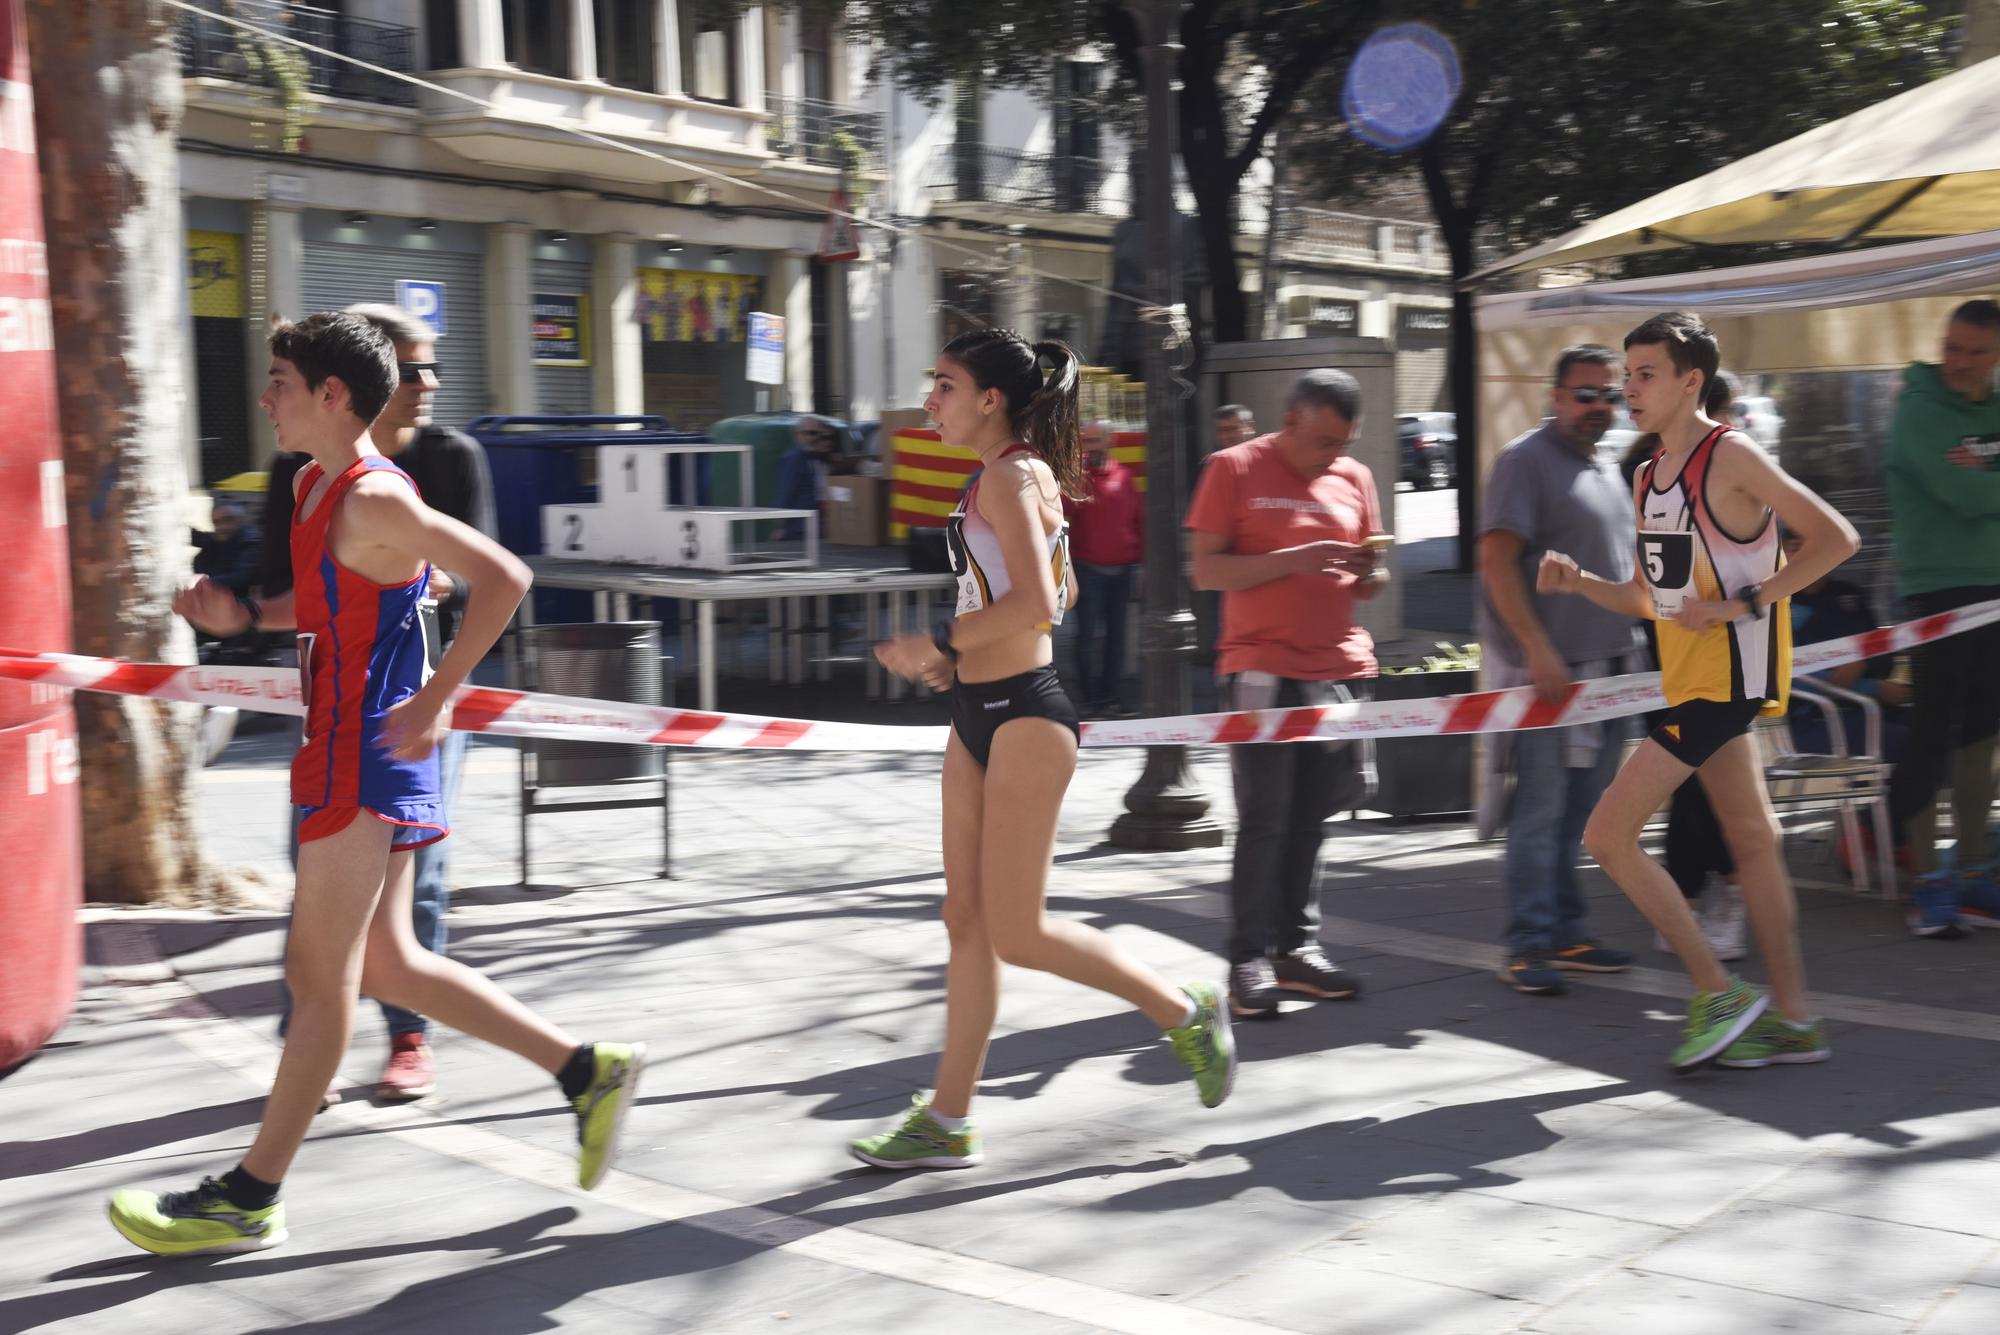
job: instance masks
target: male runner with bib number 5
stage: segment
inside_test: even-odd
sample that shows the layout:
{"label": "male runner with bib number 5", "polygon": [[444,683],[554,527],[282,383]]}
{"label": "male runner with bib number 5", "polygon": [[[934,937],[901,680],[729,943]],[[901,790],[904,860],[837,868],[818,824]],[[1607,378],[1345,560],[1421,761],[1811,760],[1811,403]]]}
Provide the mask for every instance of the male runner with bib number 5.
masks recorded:
{"label": "male runner with bib number 5", "polygon": [[[1657,621],[1662,684],[1670,709],[1602,796],[1584,831],[1583,844],[1679,955],[1697,990],[1671,1064],[1685,1074],[1713,1061],[1734,1068],[1823,1061],[1830,1053],[1822,1024],[1809,1014],[1791,888],[1751,729],[1758,716],[1784,714],[1790,681],[1790,595],[1819,580],[1858,549],[1857,533],[1842,516],[1789,476],[1752,441],[1701,412],[1706,387],[1719,365],[1719,342],[1698,315],[1674,313],[1653,317],[1626,336],[1626,394],[1635,423],[1660,437],[1661,449],[1635,476],[1639,556],[1633,579],[1615,583],[1584,572],[1565,554],[1545,554],[1537,578],[1541,591],[1580,594],[1602,607]],[[1672,879],[1639,845],[1644,823],[1691,774],[1699,775],[1736,863],[1748,912],[1771,982],[1769,995],[1725,971]],[[1781,549],[1779,520],[1804,543],[1789,565]]]}

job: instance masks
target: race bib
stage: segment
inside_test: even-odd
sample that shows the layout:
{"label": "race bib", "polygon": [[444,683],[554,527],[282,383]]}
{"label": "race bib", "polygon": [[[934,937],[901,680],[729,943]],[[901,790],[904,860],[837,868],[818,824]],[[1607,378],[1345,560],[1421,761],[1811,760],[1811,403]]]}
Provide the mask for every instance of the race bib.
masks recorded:
{"label": "race bib", "polygon": [[1640,566],[1651,588],[1657,617],[1663,620],[1672,619],[1687,600],[1695,595],[1693,584],[1693,534],[1685,532],[1665,532],[1641,531],[1638,537]]}

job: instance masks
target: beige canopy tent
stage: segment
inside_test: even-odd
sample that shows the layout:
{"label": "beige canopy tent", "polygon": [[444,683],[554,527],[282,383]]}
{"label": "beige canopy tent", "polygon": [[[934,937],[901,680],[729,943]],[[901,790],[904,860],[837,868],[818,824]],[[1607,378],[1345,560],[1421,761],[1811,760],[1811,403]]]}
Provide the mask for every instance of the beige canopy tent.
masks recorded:
{"label": "beige canopy tent", "polygon": [[1550,267],[1615,256],[1703,245],[1960,236],[1991,227],[2000,216],[2000,57],[1979,63],[1650,197],[1496,264],[1474,276],[1473,282],[1514,270]]}
{"label": "beige canopy tent", "polygon": [[1650,314],[1673,309],[1698,310],[1717,332],[1726,368],[1749,375],[1891,370],[1914,360],[1935,358],[1945,317],[1964,298],[2000,290],[2000,230],[1798,260],[1635,280],[1485,295],[1477,299],[1480,345],[1482,471],[1500,445],[1545,416],[1551,368],[1562,347],[1582,341],[1619,346],[1625,333]]}

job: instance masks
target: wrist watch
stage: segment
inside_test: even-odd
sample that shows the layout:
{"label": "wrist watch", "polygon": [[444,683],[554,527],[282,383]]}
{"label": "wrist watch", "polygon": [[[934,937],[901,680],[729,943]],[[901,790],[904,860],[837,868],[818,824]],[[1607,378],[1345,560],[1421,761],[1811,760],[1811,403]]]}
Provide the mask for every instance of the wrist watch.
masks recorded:
{"label": "wrist watch", "polygon": [[248,625],[243,633],[248,633],[259,628],[261,621],[261,610],[257,602],[246,593],[237,590],[234,595],[237,603],[246,613],[249,619]]}
{"label": "wrist watch", "polygon": [[934,624],[931,634],[932,642],[942,655],[955,663],[961,656],[951,643],[951,634],[952,622],[948,620],[940,620]]}
{"label": "wrist watch", "polygon": [[1761,585],[1752,584],[1744,587],[1736,594],[1737,598],[1745,604],[1749,615],[1756,615],[1760,612]]}

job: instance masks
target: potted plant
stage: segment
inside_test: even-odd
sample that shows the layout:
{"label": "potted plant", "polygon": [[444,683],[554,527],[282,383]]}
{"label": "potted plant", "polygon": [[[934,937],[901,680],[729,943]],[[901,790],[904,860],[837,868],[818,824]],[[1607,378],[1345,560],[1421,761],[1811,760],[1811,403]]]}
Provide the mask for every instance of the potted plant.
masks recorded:
{"label": "potted plant", "polygon": [[[1412,818],[1464,813],[1473,810],[1474,737],[1469,733],[1443,736],[1382,738],[1375,742],[1376,792],[1374,808],[1396,817]],[[1440,641],[1438,654],[1426,656],[1421,665],[1402,669],[1383,667],[1374,685],[1375,700],[1405,700],[1461,694],[1477,690],[1480,664],[1479,645],[1454,646]]]}

